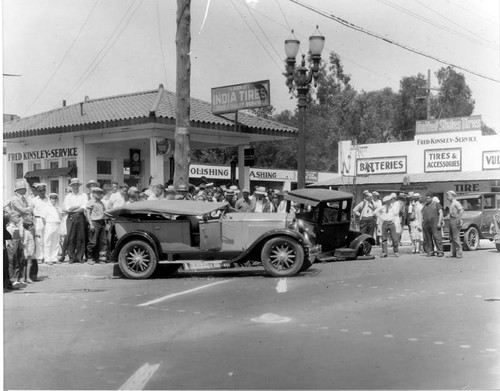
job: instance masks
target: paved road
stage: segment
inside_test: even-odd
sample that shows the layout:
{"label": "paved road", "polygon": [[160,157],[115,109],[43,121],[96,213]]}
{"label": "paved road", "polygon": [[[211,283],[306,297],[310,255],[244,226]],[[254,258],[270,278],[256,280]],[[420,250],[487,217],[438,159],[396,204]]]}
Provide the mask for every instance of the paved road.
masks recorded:
{"label": "paved road", "polygon": [[462,260],[406,255],[396,258],[315,264],[308,272],[294,278],[278,279],[264,276],[263,271],[190,274],[177,277],[138,281],[102,277],[56,274],[19,292],[4,294],[5,388],[42,389],[261,389],[295,388],[362,389],[483,389],[500,387],[500,287],[498,282],[500,254],[490,248],[473,253],[467,252]]}

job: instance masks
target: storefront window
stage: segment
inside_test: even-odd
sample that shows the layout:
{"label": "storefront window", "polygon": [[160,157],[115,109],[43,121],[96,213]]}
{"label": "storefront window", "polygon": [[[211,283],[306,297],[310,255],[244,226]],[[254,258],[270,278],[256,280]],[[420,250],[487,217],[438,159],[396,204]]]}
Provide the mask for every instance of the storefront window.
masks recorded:
{"label": "storefront window", "polygon": [[23,163],[15,163],[14,167],[15,171],[15,178],[16,180],[21,179],[23,179]]}
{"label": "storefront window", "polygon": [[112,166],[111,161],[107,160],[98,160],[97,163],[97,174],[100,175],[112,175]]}
{"label": "storefront window", "polygon": [[39,162],[33,162],[32,165],[32,169],[33,171],[40,170],[41,168],[41,163]]}
{"label": "storefront window", "polygon": [[77,164],[76,160],[68,160],[67,163],[67,167],[76,167],[77,165]]}
{"label": "storefront window", "polygon": [[59,194],[59,180],[55,179],[49,181],[49,185],[50,193],[54,193]]}
{"label": "storefront window", "polygon": [[49,164],[49,168],[53,169],[54,168],[58,168],[59,166],[59,162],[57,161],[50,161]]}

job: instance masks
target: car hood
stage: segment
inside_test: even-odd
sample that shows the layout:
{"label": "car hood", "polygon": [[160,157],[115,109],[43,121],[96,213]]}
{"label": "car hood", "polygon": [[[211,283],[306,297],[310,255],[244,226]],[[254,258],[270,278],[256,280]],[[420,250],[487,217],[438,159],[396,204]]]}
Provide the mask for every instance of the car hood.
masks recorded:
{"label": "car hood", "polygon": [[228,203],[226,202],[208,202],[181,200],[155,200],[151,201],[141,201],[125,205],[107,212],[110,216],[115,217],[126,214],[136,214],[153,213],[179,215],[183,215],[198,216],[206,214],[225,207]]}

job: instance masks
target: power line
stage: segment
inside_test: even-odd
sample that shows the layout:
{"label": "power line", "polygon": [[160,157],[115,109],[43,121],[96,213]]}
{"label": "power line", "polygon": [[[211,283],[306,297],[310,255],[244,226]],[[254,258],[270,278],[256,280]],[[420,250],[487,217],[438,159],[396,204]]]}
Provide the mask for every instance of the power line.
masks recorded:
{"label": "power line", "polygon": [[371,32],[365,29],[336,16],[332,14],[329,14],[324,11],[320,10],[308,5],[304,4],[297,0],[288,0],[309,10],[321,15],[329,19],[331,19],[347,27],[360,32],[382,40],[388,43],[402,48],[413,53],[432,59],[436,61],[444,64],[461,70],[480,77],[486,79],[499,83],[500,83],[500,80],[493,78],[451,63],[434,56],[430,55],[407,46],[390,39],[382,36],[376,33]]}
{"label": "power line", "polygon": [[[435,27],[443,30],[453,34],[459,37],[470,41],[471,42],[476,43],[484,47],[492,48],[498,52],[498,46],[485,40],[480,38],[476,39],[470,37],[462,33],[452,29],[446,26],[434,22],[427,18],[426,18],[419,14],[385,0],[377,0],[380,2],[392,8],[411,16]],[[487,46],[481,42],[481,40],[488,42]]]}
{"label": "power line", "polygon": [[257,35],[250,25],[248,23],[244,17],[236,6],[233,0],[231,0],[231,3],[238,13],[244,22],[251,31],[260,44],[269,56],[280,70],[282,69],[282,66],[276,62],[275,58],[274,58],[262,42]]}
{"label": "power line", "polygon": [[279,0],[276,0],[276,4],[277,3],[282,15],[284,19],[286,24],[287,24],[289,30],[291,30],[291,27],[281,6]]}
{"label": "power line", "polygon": [[62,59],[45,84],[37,95],[33,101],[24,112],[22,116],[23,116],[29,111],[46,89],[55,76],[58,71],[66,59],[69,53],[72,49],[78,40],[90,17],[97,5],[98,0],[96,0],[93,5],[81,27],[79,31],[73,40],[71,44],[65,53]]}
{"label": "power line", "polygon": [[420,1],[418,0],[413,0],[415,1],[423,7],[434,13],[440,17],[441,18],[447,20],[451,23],[465,31],[476,37],[477,39],[482,40],[496,46],[495,47],[497,49],[498,45],[491,41],[483,38],[477,35],[477,34],[461,25],[461,24],[457,23],[453,20],[429,7]]}
{"label": "power line", "polygon": [[[133,16],[140,6],[142,2],[142,0],[138,3],[137,7],[129,15],[129,12],[132,8],[136,0],[132,0],[129,6],[112,33],[106,42],[102,47],[98,53],[79,79],[73,86],[65,95],[68,98],[72,96],[90,76],[95,69],[105,57],[114,45],[121,34],[128,25]],[[128,15],[128,21],[122,26],[124,20],[125,20]],[[120,27],[122,29],[116,34]]]}
{"label": "power line", "polygon": [[247,3],[246,5],[250,14],[262,33],[269,43],[274,51],[276,53],[277,57],[281,59],[281,55],[280,55],[265,32],[262,28],[261,26],[252,12],[252,7],[250,7]]}

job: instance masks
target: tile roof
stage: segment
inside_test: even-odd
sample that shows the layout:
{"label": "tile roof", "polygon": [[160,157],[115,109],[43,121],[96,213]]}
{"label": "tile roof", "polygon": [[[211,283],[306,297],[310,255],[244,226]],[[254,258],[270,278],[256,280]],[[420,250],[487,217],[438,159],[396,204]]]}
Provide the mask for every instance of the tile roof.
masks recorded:
{"label": "tile roof", "polygon": [[[160,123],[175,124],[176,94],[166,90],[160,85],[159,89],[115,96],[88,100],[75,104],[58,108],[50,111],[23,118],[19,118],[3,124],[3,130],[4,138],[11,138],[95,129],[144,123]],[[206,127],[217,130],[236,131],[234,124],[234,114],[216,115],[212,114],[211,103],[197,99],[191,97],[191,123],[193,127]],[[289,137],[297,134],[297,129],[271,120],[265,119],[243,112],[238,112],[238,119],[241,132],[252,133],[261,133],[279,136]]]}

